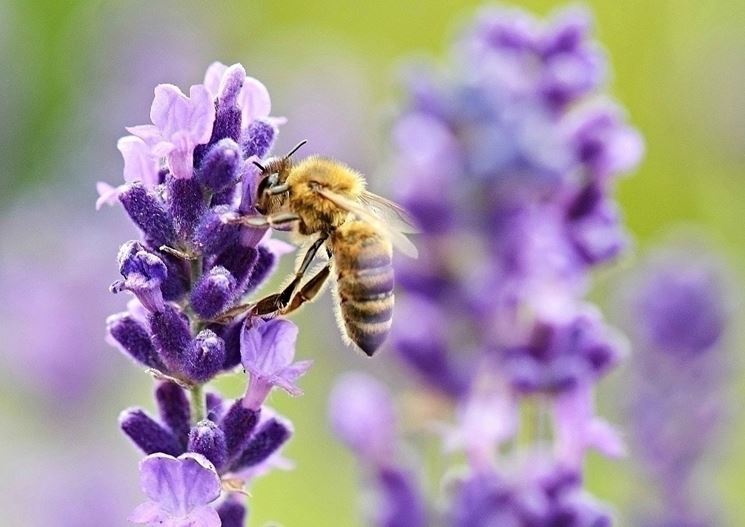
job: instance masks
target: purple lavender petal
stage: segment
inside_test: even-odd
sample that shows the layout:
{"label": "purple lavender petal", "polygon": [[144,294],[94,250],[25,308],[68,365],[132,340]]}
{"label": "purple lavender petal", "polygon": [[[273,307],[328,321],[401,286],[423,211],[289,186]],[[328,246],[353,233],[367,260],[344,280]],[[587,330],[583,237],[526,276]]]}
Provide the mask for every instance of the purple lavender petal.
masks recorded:
{"label": "purple lavender petal", "polygon": [[156,453],[146,457],[140,464],[140,477],[143,490],[150,500],[160,508],[162,521],[170,519],[181,521],[180,525],[191,525],[202,527],[218,527],[220,523],[216,510],[204,507],[217,499],[220,494],[220,480],[213,465],[205,458],[199,454],[187,453],[176,458],[165,454]]}
{"label": "purple lavender petal", "polygon": [[203,455],[206,458],[213,464],[218,472],[223,467],[228,459],[228,452],[226,444],[226,437],[223,431],[214,422],[207,420],[202,420],[191,429],[188,440],[188,451]]}
{"label": "purple lavender petal", "polygon": [[174,455],[178,455],[183,452],[183,448],[172,434],[151,418],[142,409],[132,408],[122,412],[119,418],[119,424],[123,431],[141,450],[147,454],[152,454],[158,452]]}
{"label": "purple lavender petal", "polygon": [[180,386],[172,382],[166,381],[160,383],[155,392],[155,396],[158,407],[161,420],[171,431],[174,436],[185,449],[191,425],[191,411],[190,404],[185,391]]}
{"label": "purple lavender petal", "polygon": [[152,312],[161,311],[164,307],[161,285],[167,278],[167,267],[159,257],[145,249],[139,242],[131,241],[123,244],[119,251],[118,260],[120,272],[125,280],[114,282],[110,288],[112,292],[117,293],[123,290],[128,290],[134,294],[145,308]]}

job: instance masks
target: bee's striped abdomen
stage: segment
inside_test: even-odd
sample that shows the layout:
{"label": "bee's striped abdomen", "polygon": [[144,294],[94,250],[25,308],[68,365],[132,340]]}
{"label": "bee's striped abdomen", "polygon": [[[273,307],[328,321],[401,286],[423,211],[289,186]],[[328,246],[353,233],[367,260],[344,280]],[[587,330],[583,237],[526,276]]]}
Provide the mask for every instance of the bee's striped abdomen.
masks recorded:
{"label": "bee's striped abdomen", "polygon": [[388,335],[392,321],[394,302],[394,275],[390,243],[364,222],[353,221],[343,225],[332,238],[331,242],[338,278],[337,282],[340,304],[340,313],[347,336],[369,356],[373,355]]}

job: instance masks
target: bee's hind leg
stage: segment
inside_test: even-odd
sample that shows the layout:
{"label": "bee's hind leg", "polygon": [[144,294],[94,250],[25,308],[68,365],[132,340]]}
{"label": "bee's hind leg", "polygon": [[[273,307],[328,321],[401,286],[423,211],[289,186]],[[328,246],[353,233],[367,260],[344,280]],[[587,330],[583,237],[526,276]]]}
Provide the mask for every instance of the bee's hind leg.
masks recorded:
{"label": "bee's hind leg", "polygon": [[322,234],[309,246],[297,271],[292,281],[279,293],[270,295],[258,301],[253,311],[255,314],[262,315],[277,312],[283,313],[290,303],[305,274],[313,261],[318,251],[329,236],[326,234]]}
{"label": "bee's hind leg", "polygon": [[293,312],[307,302],[312,301],[319,293],[330,274],[330,265],[326,265],[307,282],[303,286],[292,299],[290,303],[280,312],[283,314],[287,314]]}

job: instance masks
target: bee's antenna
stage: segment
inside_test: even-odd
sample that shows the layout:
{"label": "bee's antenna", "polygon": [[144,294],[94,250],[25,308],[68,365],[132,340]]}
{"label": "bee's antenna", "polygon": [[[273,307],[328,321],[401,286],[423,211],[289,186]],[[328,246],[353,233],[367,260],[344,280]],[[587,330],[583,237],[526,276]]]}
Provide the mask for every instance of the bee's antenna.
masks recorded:
{"label": "bee's antenna", "polygon": [[286,160],[290,157],[298,150],[304,145],[307,143],[307,140],[303,140],[294,147],[285,157]]}
{"label": "bee's antenna", "polygon": [[262,172],[266,172],[266,168],[260,163],[259,162],[254,160],[252,163],[259,168]]}

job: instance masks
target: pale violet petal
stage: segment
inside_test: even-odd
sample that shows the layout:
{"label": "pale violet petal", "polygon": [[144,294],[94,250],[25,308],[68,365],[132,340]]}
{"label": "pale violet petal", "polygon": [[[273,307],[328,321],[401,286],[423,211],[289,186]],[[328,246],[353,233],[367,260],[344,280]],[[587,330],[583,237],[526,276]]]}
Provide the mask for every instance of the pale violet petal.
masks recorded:
{"label": "pale violet petal", "polygon": [[240,104],[242,112],[242,122],[244,127],[254,120],[268,117],[271,110],[271,101],[269,93],[266,87],[259,81],[252,77],[247,77],[240,97]]}
{"label": "pale violet petal", "polygon": [[134,135],[131,135],[120,138],[117,143],[117,148],[121,153],[124,160],[124,168],[123,173],[125,182],[141,181],[147,187],[153,187],[158,184],[158,171],[159,167],[157,158],[152,154],[148,145],[143,139]]}
{"label": "pale violet petal", "polygon": [[96,187],[99,196],[96,202],[96,210],[98,210],[105,204],[112,205],[116,203],[119,195],[127,186],[120,186],[116,187],[104,182],[97,182]]}
{"label": "pale violet petal", "polygon": [[213,507],[207,505],[196,508],[189,513],[188,517],[189,523],[182,523],[184,527],[221,527],[221,521],[219,515]]}
{"label": "pale violet petal", "polygon": [[208,142],[211,136],[215,117],[215,107],[213,97],[204,85],[193,85],[190,89],[190,95],[191,113],[188,126],[195,144],[204,144]]}
{"label": "pale violet petal", "polygon": [[156,524],[157,522],[161,522],[167,519],[168,515],[162,511],[158,503],[152,501],[148,501],[137,506],[133,512],[129,515],[128,520],[131,522],[139,524]]}
{"label": "pale violet petal", "polygon": [[223,76],[228,67],[228,66],[218,61],[215,61],[207,68],[204,79],[204,85],[213,98],[217,97],[221,82]]}

